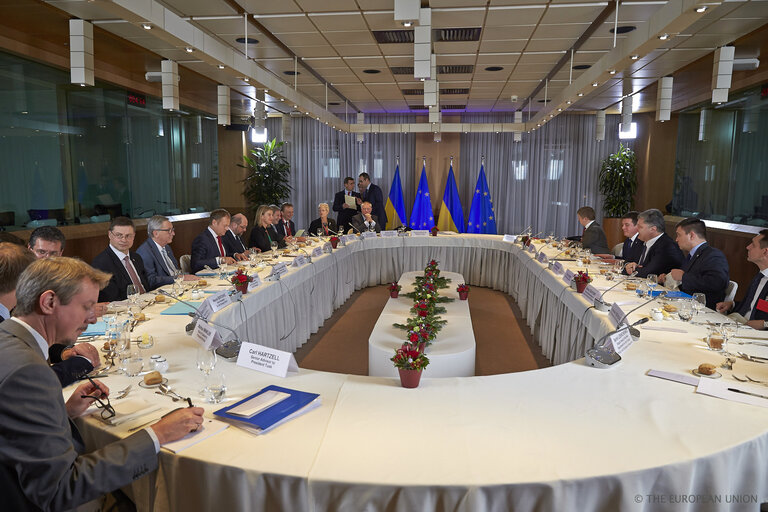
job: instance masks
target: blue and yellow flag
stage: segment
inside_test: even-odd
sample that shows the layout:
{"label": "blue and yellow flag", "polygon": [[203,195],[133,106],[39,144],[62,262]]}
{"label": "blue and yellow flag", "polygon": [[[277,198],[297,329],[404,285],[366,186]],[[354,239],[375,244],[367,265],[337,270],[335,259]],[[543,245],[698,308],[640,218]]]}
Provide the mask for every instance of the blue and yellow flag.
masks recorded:
{"label": "blue and yellow flag", "polygon": [[388,199],[385,207],[385,211],[388,219],[386,224],[385,229],[389,230],[394,229],[402,225],[407,225],[407,218],[405,212],[405,208],[399,172],[399,165],[398,163],[389,194]]}
{"label": "blue and yellow flag", "polygon": [[492,202],[491,197],[484,170],[484,166],[482,164],[473,196],[468,222],[467,229],[467,233],[497,234],[495,215]]}
{"label": "blue and yellow flag", "polygon": [[442,204],[440,211],[437,227],[442,231],[452,231],[460,233],[464,233],[464,216],[451,162]]}
{"label": "blue and yellow flag", "polygon": [[422,171],[411,215],[411,220],[409,225],[411,229],[424,230],[428,230],[435,226],[430,196],[426,173],[425,164]]}

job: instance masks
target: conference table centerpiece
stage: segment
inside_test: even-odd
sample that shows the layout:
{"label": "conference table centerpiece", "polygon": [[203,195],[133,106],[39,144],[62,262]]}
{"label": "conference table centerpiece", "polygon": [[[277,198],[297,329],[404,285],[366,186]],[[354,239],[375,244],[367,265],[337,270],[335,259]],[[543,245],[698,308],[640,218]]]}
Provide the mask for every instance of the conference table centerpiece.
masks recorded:
{"label": "conference table centerpiece", "polygon": [[388,285],[388,289],[390,293],[390,297],[393,298],[398,298],[399,291],[401,290],[401,285],[395,282],[393,282]]}
{"label": "conference table centerpiece", "polygon": [[331,236],[329,240],[333,249],[336,249],[340,240],[338,236]]}
{"label": "conference table centerpiece", "polygon": [[242,268],[238,268],[232,276],[230,280],[233,285],[237,291],[243,294],[246,294],[248,290],[248,286],[252,279]]}
{"label": "conference table centerpiece", "polygon": [[573,280],[576,286],[576,291],[579,293],[583,293],[586,287],[592,280],[587,271],[579,271],[574,275]]}
{"label": "conference table centerpiece", "polygon": [[458,284],[457,290],[458,291],[460,300],[467,300],[470,288],[467,284],[463,283],[459,285]]}
{"label": "conference table centerpiece", "polygon": [[419,350],[417,346],[407,342],[395,351],[395,355],[391,359],[398,370],[402,387],[407,388],[414,388],[418,387],[423,369],[429,364],[429,360],[425,354]]}

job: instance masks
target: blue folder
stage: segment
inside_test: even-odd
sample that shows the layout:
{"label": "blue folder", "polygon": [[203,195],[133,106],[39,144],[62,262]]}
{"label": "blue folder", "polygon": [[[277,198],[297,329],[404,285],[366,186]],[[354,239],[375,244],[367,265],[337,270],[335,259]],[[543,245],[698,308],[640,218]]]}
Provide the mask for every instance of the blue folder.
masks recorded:
{"label": "blue folder", "polygon": [[[671,298],[692,299],[692,296],[680,291],[668,290],[667,291],[666,297]],[[649,293],[651,297],[655,297],[659,295],[663,290],[655,290]]]}
{"label": "blue folder", "polygon": [[83,333],[82,335],[87,336],[91,335],[98,336],[104,335],[106,331],[106,321],[100,320],[93,324],[89,324],[87,329]]}
{"label": "blue folder", "polygon": [[[187,315],[188,313],[196,311],[196,310],[187,305],[180,302],[177,302],[163,311],[162,310],[161,315]],[[188,304],[195,306],[195,308],[199,308],[202,302],[188,302]]]}
{"label": "blue folder", "polygon": [[[240,425],[251,430],[255,430],[264,432],[312,403],[318,398],[320,394],[310,393],[271,385],[262,389],[256,393],[230,406],[225,407],[214,412],[215,415],[236,425]],[[229,410],[257,396],[271,390],[287,393],[292,396],[281,401],[249,418],[228,414]]]}

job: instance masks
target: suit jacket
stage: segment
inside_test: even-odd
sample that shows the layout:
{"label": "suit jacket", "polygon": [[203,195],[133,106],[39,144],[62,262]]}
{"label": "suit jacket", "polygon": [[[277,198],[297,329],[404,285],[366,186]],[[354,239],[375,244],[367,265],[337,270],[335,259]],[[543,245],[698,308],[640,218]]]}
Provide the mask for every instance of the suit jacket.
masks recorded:
{"label": "suit jacket", "polygon": [[[127,286],[133,284],[123,262],[119,260],[117,256],[109,246],[95,257],[92,263],[93,267],[103,271],[111,273],[112,277],[106,287],[100,291],[98,300],[101,302],[109,302],[123,300],[127,298]],[[152,289],[150,286],[146,273],[143,261],[141,256],[135,252],[129,250],[129,257],[145,290],[148,291]]]}
{"label": "suit jacket", "polygon": [[[365,219],[361,213],[354,216],[351,220],[351,226],[356,229],[360,232],[369,231],[365,224]],[[373,221],[375,222],[375,230],[377,233],[381,231],[382,226],[378,219],[376,215],[372,214],[371,216]]]}
{"label": "suit jacket", "polygon": [[247,248],[242,240],[239,236],[235,236],[232,231],[228,229],[225,234],[222,238],[222,242],[227,256],[234,258],[234,255],[246,252]]}
{"label": "suit jacket", "polygon": [[[768,283],[765,284],[761,290],[757,290],[763,276],[762,272],[758,272],[751,282],[744,300],[736,304],[733,311],[740,314],[749,320],[768,320],[768,313],[761,311],[756,308],[752,311],[749,318],[747,318],[747,311],[756,293],[758,293],[758,299],[768,300]],[[757,302],[755,304],[757,307]]]}
{"label": "suit jacket", "polygon": [[370,202],[372,206],[372,214],[380,220],[379,222],[383,225],[382,227],[386,226],[387,220],[387,216],[385,210],[385,202],[382,190],[378,185],[370,184],[369,189],[362,193],[362,200],[365,201]]}
{"label": "suit jacket", "polygon": [[[312,221],[310,225],[308,230],[310,235],[315,235],[318,229],[322,229],[322,223],[320,217]],[[327,216],[327,226],[329,230],[334,232],[338,232],[338,226],[336,222],[331,218]]]}
{"label": "suit jacket", "polygon": [[[346,191],[346,189],[335,194],[332,210],[338,212],[337,221],[337,225],[342,228],[342,230],[346,232],[349,228],[352,217],[358,213],[360,209],[359,205],[354,209],[344,208]],[[358,198],[362,197],[358,192],[351,192],[352,196]]]}
{"label": "suit jacket", "polygon": [[706,307],[715,309],[716,304],[723,301],[725,296],[725,290],[729,282],[729,266],[725,255],[719,250],[704,243],[695,253],[691,259],[685,262],[681,268],[684,272],[680,286],[680,290],[689,294],[700,292],[706,294]]}
{"label": "suit jacket", "polygon": [[[285,224],[283,219],[278,224],[276,228],[276,232],[283,238],[288,236],[285,228]],[[291,220],[287,222],[289,222],[290,226],[291,236],[296,236],[296,230],[294,222]]]}
{"label": "suit jacket", "polygon": [[276,241],[279,248],[283,248],[287,245],[284,241],[284,237],[282,237],[276,232],[272,226],[265,228],[261,226],[257,226],[252,229],[250,236],[249,243],[249,247],[257,247],[263,252],[271,250],[271,242]]}
{"label": "suit jacket", "polygon": [[664,232],[661,236],[646,253],[643,266],[638,266],[638,277],[646,277],[650,274],[654,274],[658,275],[667,273],[672,269],[677,268],[681,268],[684,258],[682,253],[675,242]]}
{"label": "suit jacket", "polygon": [[603,230],[595,220],[584,232],[581,239],[582,247],[589,250],[594,254],[606,254],[611,252],[607,245],[608,245],[606,236]]}
{"label": "suit jacket", "polygon": [[621,256],[627,263],[632,262],[637,262],[640,257],[644,243],[637,236],[633,243],[631,238],[627,238],[624,243]]}
{"label": "suit jacket", "polygon": [[[165,260],[158,249],[157,245],[149,237],[145,242],[140,245],[136,252],[141,256],[145,269],[150,288],[153,290],[161,286],[174,283],[174,278],[169,272]],[[177,269],[181,268],[178,261],[174,255],[170,245],[164,246],[168,252],[170,257]]]}
{"label": "suit jacket", "polygon": [[69,421],[59,382],[49,367],[33,337],[24,327],[13,321],[0,323],[0,417],[4,418],[0,436],[0,486],[3,490],[3,509],[19,511],[70,509],[123,486],[157,468],[158,460],[152,439],[147,432],[141,431],[86,455],[81,438],[74,424]]}
{"label": "suit jacket", "polygon": [[[218,264],[216,258],[221,256],[216,238],[212,235],[208,227],[196,236],[192,243],[191,250],[191,270],[194,274],[207,266],[213,269],[218,268]],[[224,244],[222,236],[222,245]]]}

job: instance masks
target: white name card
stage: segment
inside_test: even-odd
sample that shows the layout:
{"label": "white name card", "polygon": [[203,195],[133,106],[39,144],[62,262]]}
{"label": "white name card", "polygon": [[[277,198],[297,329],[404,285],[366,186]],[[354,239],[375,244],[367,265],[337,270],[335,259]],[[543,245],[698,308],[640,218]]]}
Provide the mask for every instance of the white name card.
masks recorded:
{"label": "white name card", "polygon": [[398,236],[398,232],[395,230],[384,230],[386,231],[381,231],[381,236],[386,238],[391,237],[396,237]]}
{"label": "white name card", "polygon": [[572,271],[570,270],[566,270],[563,275],[562,279],[565,284],[570,285],[572,280],[573,280],[574,275]]}
{"label": "white name card", "polygon": [[356,237],[355,235],[351,234],[347,235],[343,235],[341,238],[341,241],[345,244],[350,242],[355,241]]}
{"label": "white name card", "polygon": [[[232,300],[229,294],[229,290],[225,290],[218,292],[211,296],[204,302],[209,302],[212,312],[216,312],[220,310],[230,304]],[[207,314],[203,316],[207,319]]]}
{"label": "white name card", "polygon": [[620,355],[624,352],[633,344],[633,340],[630,333],[629,328],[625,329],[622,329],[617,332],[609,337],[612,345],[615,352]]}
{"label": "white name card", "polygon": [[517,235],[513,235],[505,234],[503,237],[503,242],[509,242],[513,243],[516,241],[517,237]]}
{"label": "white name card", "polygon": [[585,289],[582,295],[589,303],[594,303],[595,299],[600,296],[600,292],[592,284],[588,284]]}
{"label": "white name card", "polygon": [[323,255],[323,248],[322,246],[318,246],[314,248],[311,254],[312,257],[318,257]]}
{"label": "white name card", "polygon": [[247,290],[248,292],[252,292],[254,290],[261,284],[261,280],[258,274],[254,273],[251,277],[251,281],[248,284]]}
{"label": "white name card", "polygon": [[217,348],[223,343],[217,331],[212,326],[208,324],[202,319],[198,319],[191,336],[198,343],[205,349],[208,350]]}
{"label": "white name card", "polygon": [[[300,255],[296,257],[295,257],[293,261],[291,266],[294,267],[301,267],[307,264],[307,263],[306,259],[304,255]],[[322,248],[319,248],[321,253],[322,255]]]}
{"label": "white name card", "polygon": [[287,272],[288,270],[287,264],[284,262],[280,262],[272,267],[272,271],[269,276],[279,276]]}
{"label": "white name card", "polygon": [[541,263],[546,264],[548,263],[548,258],[544,252],[542,251],[540,252],[539,252],[536,259]]}
{"label": "white name card", "polygon": [[210,317],[213,312],[212,306],[210,300],[210,296],[208,299],[204,300],[202,304],[198,307],[197,311],[197,315],[202,318],[206,319]]}
{"label": "white name card", "polygon": [[535,252],[536,250],[535,246],[534,245],[532,241],[528,247],[527,246],[527,251],[531,253]]}
{"label": "white name card", "polygon": [[361,238],[363,239],[374,238],[378,235],[377,234],[375,231],[366,231],[361,234]]}
{"label": "white name card", "polygon": [[331,253],[333,249],[332,245],[330,242],[326,242],[323,246],[323,252],[326,253]]}
{"label": "white name card", "polygon": [[264,373],[280,377],[286,377],[288,373],[298,373],[298,367],[294,355],[289,352],[282,351],[252,343],[247,342],[243,342],[237,360],[237,365]]}
{"label": "white name card", "polygon": [[424,236],[429,236],[431,231],[427,230],[413,230],[410,232],[412,237],[413,236],[417,236],[415,237]]}
{"label": "white name card", "polygon": [[614,301],[609,312],[609,317],[615,326],[617,327],[624,317],[624,313],[619,305]]}
{"label": "white name card", "polygon": [[553,265],[553,272],[556,274],[563,274],[564,270],[564,268],[560,261],[556,261]]}

